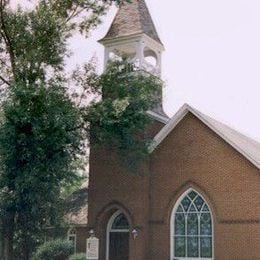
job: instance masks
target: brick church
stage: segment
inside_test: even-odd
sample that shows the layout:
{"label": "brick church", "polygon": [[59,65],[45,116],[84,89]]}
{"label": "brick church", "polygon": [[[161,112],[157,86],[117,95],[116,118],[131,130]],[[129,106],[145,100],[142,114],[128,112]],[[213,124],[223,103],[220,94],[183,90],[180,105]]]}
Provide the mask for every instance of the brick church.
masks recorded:
{"label": "brick church", "polygon": [[[85,251],[88,231],[92,229],[100,240],[99,253],[99,260],[197,260],[201,259],[238,260],[260,260],[260,143],[257,142],[185,104],[171,119],[166,116],[160,103],[154,110],[147,112],[153,120],[149,128],[149,135],[154,139],[149,158],[143,168],[143,175],[129,175],[119,162],[116,156],[104,148],[90,148],[90,172],[88,194],[88,213],[87,228],[76,224],[72,235],[77,237],[77,251]],[[105,64],[112,54],[126,52],[141,69],[160,77],[161,69],[161,55],[164,49],[144,0],[132,0],[132,3],[121,6],[106,36],[101,41],[105,50]]]}

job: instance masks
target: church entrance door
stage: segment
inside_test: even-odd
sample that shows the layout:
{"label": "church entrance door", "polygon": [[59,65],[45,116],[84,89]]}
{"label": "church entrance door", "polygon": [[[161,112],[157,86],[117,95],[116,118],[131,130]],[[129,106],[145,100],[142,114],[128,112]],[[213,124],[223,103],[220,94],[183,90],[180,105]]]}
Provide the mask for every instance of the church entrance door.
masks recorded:
{"label": "church entrance door", "polygon": [[107,229],[107,260],[129,260],[129,224],[127,219],[124,214],[119,211],[113,215],[109,221]]}

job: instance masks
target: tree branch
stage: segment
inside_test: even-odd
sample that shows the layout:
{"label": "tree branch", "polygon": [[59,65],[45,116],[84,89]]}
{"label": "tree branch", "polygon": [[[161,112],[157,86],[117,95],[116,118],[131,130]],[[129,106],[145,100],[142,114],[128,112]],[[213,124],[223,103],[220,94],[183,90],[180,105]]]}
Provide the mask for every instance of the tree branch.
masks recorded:
{"label": "tree branch", "polygon": [[9,36],[8,31],[5,24],[4,15],[5,2],[4,0],[0,0],[0,19],[1,25],[0,23],[1,34],[3,37],[7,46],[8,51],[10,59],[12,70],[12,71],[15,76],[16,72],[15,59],[14,51],[11,40]]}
{"label": "tree branch", "polygon": [[74,16],[75,18],[75,15],[79,6],[79,4],[77,4],[71,13],[66,20],[65,23],[69,22]]}
{"label": "tree branch", "polygon": [[10,65],[8,64],[7,63],[7,62],[0,58],[0,63],[10,69]]}
{"label": "tree branch", "polygon": [[10,85],[10,82],[8,81],[0,75],[0,80],[4,82],[5,84]]}

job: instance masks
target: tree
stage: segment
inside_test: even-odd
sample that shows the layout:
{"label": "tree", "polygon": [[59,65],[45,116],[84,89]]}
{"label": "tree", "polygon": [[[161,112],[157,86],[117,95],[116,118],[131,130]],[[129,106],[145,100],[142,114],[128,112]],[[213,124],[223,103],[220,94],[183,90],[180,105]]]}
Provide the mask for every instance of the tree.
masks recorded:
{"label": "tree", "polygon": [[64,88],[57,83],[51,85],[37,86],[31,85],[26,88],[22,85],[11,85],[10,95],[3,105],[3,110],[5,118],[0,127],[0,144],[1,167],[0,171],[1,209],[1,216],[4,238],[5,254],[5,258],[9,259],[14,246],[12,242],[14,238],[15,245],[20,255],[20,259],[29,259],[32,250],[36,244],[38,231],[45,225],[53,225],[58,217],[58,211],[53,207],[57,207],[59,203],[59,195],[64,182],[73,182],[75,178],[75,169],[72,163],[80,152],[80,145],[82,138],[80,129],[71,130],[79,123],[79,113],[67,95],[64,95]]}
{"label": "tree", "polygon": [[102,93],[103,99],[98,102],[94,102],[84,110],[83,117],[85,122],[90,122],[90,128],[88,132],[91,134],[92,145],[102,145],[107,147],[112,151],[116,152],[120,158],[120,161],[123,167],[127,168],[130,173],[138,174],[139,170],[140,162],[147,157],[152,140],[144,136],[145,129],[151,120],[146,112],[151,109],[157,104],[157,98],[156,94],[161,88],[162,83],[159,78],[143,71],[138,71],[134,64],[129,63],[128,58],[123,55],[122,59],[111,61],[108,65],[105,72],[95,80],[95,89]]}
{"label": "tree", "polygon": [[71,182],[75,178],[73,163],[82,148],[83,135],[80,127],[81,119],[78,109],[69,97],[64,86],[66,79],[63,72],[64,66],[64,57],[69,53],[66,43],[75,31],[79,31],[85,35],[100,22],[100,18],[113,1],[67,0],[39,0],[33,10],[25,10],[20,7],[16,10],[11,10],[9,0],[0,0],[0,60],[1,66],[0,77],[2,109],[1,114],[0,136],[1,140],[0,147],[1,170],[0,175],[0,188],[1,192],[0,205],[1,226],[4,239],[4,259],[8,260],[13,258],[13,251],[15,247],[19,254],[19,259],[28,259],[40,236],[38,232],[45,225],[53,222],[57,212],[56,208],[62,185],[66,182]]}
{"label": "tree", "polygon": [[[160,84],[154,77],[142,74],[129,72],[129,63],[125,60],[112,62],[104,75],[100,76],[96,74],[93,63],[88,63],[81,69],[74,72],[71,79],[77,87],[75,92],[71,93],[67,86],[68,78],[64,72],[64,58],[69,55],[67,41],[75,32],[79,31],[85,35],[100,23],[100,18],[113,2],[119,3],[124,2],[119,0],[102,1],[80,0],[38,0],[33,10],[26,10],[19,6],[17,10],[12,10],[8,0],[0,0],[0,59],[1,69],[0,74],[1,96],[0,125],[0,222],[2,230],[4,254],[2,258],[6,260],[13,260],[15,252],[21,260],[28,260],[37,244],[41,241],[43,233],[43,226],[56,224],[61,214],[62,196],[60,196],[65,186],[75,180],[79,156],[84,156],[85,146],[85,139],[91,130],[96,144],[112,142],[113,147],[121,154],[128,154],[128,151],[140,151],[140,154],[146,154],[148,141],[140,140],[140,133],[148,121],[146,111],[152,103],[152,91]],[[90,103],[86,102],[89,97],[99,96],[102,91],[108,95],[103,99],[98,98]]]}

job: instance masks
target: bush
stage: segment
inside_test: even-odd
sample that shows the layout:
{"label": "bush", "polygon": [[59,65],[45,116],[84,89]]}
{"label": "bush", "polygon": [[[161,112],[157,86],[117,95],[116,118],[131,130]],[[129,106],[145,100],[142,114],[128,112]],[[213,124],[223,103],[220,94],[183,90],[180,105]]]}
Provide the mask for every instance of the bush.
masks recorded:
{"label": "bush", "polygon": [[75,254],[71,256],[70,256],[69,260],[86,260],[86,254],[85,253],[81,253],[79,254]]}
{"label": "bush", "polygon": [[66,260],[72,254],[74,249],[72,244],[70,241],[66,240],[56,239],[58,240],[54,240],[46,242],[38,248],[33,258],[33,260]]}

